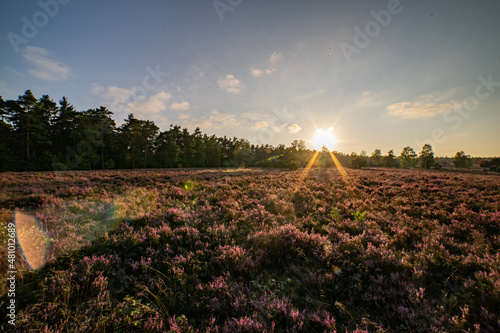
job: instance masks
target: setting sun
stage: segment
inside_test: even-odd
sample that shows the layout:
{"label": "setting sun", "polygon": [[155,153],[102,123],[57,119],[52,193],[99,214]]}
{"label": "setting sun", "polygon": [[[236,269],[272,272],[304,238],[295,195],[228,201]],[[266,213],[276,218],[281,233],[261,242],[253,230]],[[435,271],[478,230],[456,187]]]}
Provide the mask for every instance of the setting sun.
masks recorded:
{"label": "setting sun", "polygon": [[337,140],[334,136],[332,132],[332,128],[331,127],[326,130],[322,129],[318,129],[316,130],[316,134],[312,141],[311,142],[313,146],[313,148],[319,151],[324,147],[325,147],[330,150],[333,150],[337,142]]}

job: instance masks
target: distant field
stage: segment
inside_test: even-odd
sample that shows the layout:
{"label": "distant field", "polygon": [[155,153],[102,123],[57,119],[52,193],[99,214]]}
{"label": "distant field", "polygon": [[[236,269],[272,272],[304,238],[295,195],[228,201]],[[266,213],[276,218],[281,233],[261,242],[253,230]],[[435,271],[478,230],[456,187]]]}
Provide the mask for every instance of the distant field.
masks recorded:
{"label": "distant field", "polygon": [[[470,172],[379,169],[367,170],[347,170],[345,177],[330,169],[313,169],[309,172],[253,169],[170,170],[0,173],[0,220],[2,245],[7,243],[9,221],[18,221],[18,241],[23,244],[24,256],[18,248],[16,259],[16,331],[154,332],[261,332],[400,331],[500,332],[500,175]],[[5,316],[8,299],[6,279],[2,276],[1,315]],[[7,272],[7,244],[0,248],[2,273]],[[2,321],[0,328],[6,331],[13,327]],[[38,269],[30,273],[27,261]]]}

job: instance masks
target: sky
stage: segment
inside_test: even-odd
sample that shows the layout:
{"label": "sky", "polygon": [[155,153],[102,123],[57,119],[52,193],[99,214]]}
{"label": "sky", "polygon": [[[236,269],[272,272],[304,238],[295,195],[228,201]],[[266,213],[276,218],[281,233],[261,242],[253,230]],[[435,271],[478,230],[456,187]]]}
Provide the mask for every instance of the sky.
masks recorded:
{"label": "sky", "polygon": [[47,93],[56,102],[64,96],[80,111],[105,105],[119,126],[131,112],[139,119],[152,120],[164,131],[172,124],[188,128],[191,132],[199,126],[203,133],[248,139],[253,144],[289,145],[294,140],[306,140],[309,148],[317,130],[330,128],[337,141],[334,149],[345,153],[380,150],[384,153],[392,149],[397,156],[406,145],[419,152],[424,144],[431,144],[436,156],[453,156],[458,150],[474,156],[500,156],[500,19],[500,2],[496,0],[413,1],[409,0],[371,1],[311,1],[211,0],[155,1],[110,0],[106,1],[50,0],[32,1],[2,1],[0,9],[0,95],[5,99],[15,99],[29,88],[38,98]]}

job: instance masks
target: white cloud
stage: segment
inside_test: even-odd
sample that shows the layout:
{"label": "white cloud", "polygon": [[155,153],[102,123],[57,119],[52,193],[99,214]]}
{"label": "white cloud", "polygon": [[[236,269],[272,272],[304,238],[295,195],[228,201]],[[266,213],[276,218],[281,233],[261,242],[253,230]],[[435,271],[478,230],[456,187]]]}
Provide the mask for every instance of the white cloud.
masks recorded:
{"label": "white cloud", "polygon": [[137,100],[127,104],[127,113],[133,113],[144,116],[148,117],[152,114],[158,113],[167,109],[167,104],[171,97],[170,94],[162,91],[142,101]]}
{"label": "white cloud", "polygon": [[269,124],[265,121],[261,121],[257,122],[250,128],[255,131],[267,128],[269,127]]}
{"label": "white cloud", "polygon": [[153,121],[161,130],[165,130],[169,128],[171,122],[167,117],[160,114],[149,115],[135,114],[134,112],[134,116],[136,116],[136,118]]}
{"label": "white cloud", "polygon": [[214,109],[210,114],[204,116],[197,122],[190,122],[190,125],[198,127],[203,130],[209,129],[213,129],[215,130],[223,128],[232,128],[241,126],[241,120],[239,120],[235,114],[231,114],[221,113]]}
{"label": "white cloud", "polygon": [[185,111],[190,109],[190,103],[185,101],[186,102],[178,103],[172,103],[171,108],[171,109],[176,110],[180,110]]}
{"label": "white cloud", "polygon": [[254,68],[251,68],[250,71],[252,75],[252,76],[257,77],[261,77],[264,72],[263,70]]}
{"label": "white cloud", "polygon": [[221,78],[217,81],[220,88],[231,94],[240,94],[243,86],[242,85],[240,81],[233,76],[235,75],[227,75],[223,78]]}
{"label": "white cloud", "polygon": [[126,112],[128,104],[131,100],[132,94],[132,90],[130,89],[122,88],[114,86],[103,86],[99,84],[95,83],[90,83],[89,90],[91,94],[99,96],[101,99],[100,103],[104,105],[109,108],[113,112]]}
{"label": "white cloud", "polygon": [[115,86],[103,86],[93,82],[89,87],[89,91],[94,95],[100,96],[102,104],[108,107],[114,114],[125,114],[134,113],[135,116],[150,119],[151,115],[158,114],[159,112],[167,110],[168,103],[172,97],[169,93],[162,91],[149,95],[142,95],[135,97],[134,90]]}
{"label": "white cloud", "polygon": [[[109,86],[111,87],[107,87],[105,94],[106,98],[112,101],[116,101],[125,102],[132,99],[132,95],[133,91],[130,89],[122,88],[114,86]],[[144,97],[140,95],[140,99],[144,99]]]}
{"label": "white cloud", "polygon": [[69,79],[71,75],[71,69],[63,63],[49,58],[49,51],[43,48],[30,46],[26,46],[22,52],[22,56],[33,68],[28,71],[29,74],[41,80],[54,81],[61,81]]}
{"label": "white cloud", "polygon": [[268,75],[274,72],[276,70],[272,69],[264,69],[252,68],[251,67],[250,72],[253,77],[260,77],[264,75]]}
{"label": "white cloud", "polygon": [[206,129],[210,128],[215,127],[213,124],[206,120],[203,120],[201,121],[197,123],[196,122],[196,127],[200,128],[201,129]]}
{"label": "white cloud", "polygon": [[182,113],[178,115],[178,119],[181,121],[189,119],[191,117],[187,114],[182,114]]}
{"label": "white cloud", "polygon": [[449,110],[454,110],[464,105],[466,101],[457,101],[453,99],[450,99],[457,90],[449,90],[444,92],[440,92],[418,96],[414,101],[406,101],[392,104],[387,106],[388,115],[404,119],[412,119],[430,117],[445,113]]}
{"label": "white cloud", "polygon": [[240,126],[241,123],[237,118],[235,114],[226,114],[218,113],[220,112],[213,110],[208,120],[212,123],[214,128],[231,127],[236,127]]}
{"label": "white cloud", "polygon": [[258,78],[263,76],[264,75],[269,75],[276,71],[275,66],[279,60],[283,57],[281,52],[275,52],[273,53],[272,53],[267,62],[268,66],[267,65],[268,68],[261,69],[253,67],[254,68],[250,68],[250,72],[252,76]]}
{"label": "white cloud", "polygon": [[289,133],[294,134],[295,134],[301,131],[303,129],[297,124],[292,124],[288,126]]}
{"label": "white cloud", "polygon": [[282,52],[273,52],[269,58],[268,62],[270,66],[270,67],[274,67],[277,63],[277,62],[283,58]]}

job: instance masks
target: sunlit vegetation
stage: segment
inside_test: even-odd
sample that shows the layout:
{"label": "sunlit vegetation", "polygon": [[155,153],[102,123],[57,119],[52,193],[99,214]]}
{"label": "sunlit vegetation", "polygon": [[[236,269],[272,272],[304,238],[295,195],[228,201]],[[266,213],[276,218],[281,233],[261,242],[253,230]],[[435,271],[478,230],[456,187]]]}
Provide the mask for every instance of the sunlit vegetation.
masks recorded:
{"label": "sunlit vegetation", "polygon": [[[0,173],[0,215],[2,244],[5,237],[5,225],[14,219],[15,210],[33,218],[49,239],[39,246],[46,264],[32,272],[20,248],[17,254],[18,277],[16,291],[18,331],[157,332],[248,332],[401,331],[498,332],[500,301],[499,254],[500,244],[500,177],[495,174],[433,170],[380,169],[359,170],[347,169],[343,176],[336,169],[312,168],[308,172],[258,169],[142,170],[116,171],[112,170],[11,173]],[[2,276],[1,316],[6,310],[5,280]],[[2,329],[11,329],[2,321]]]}

